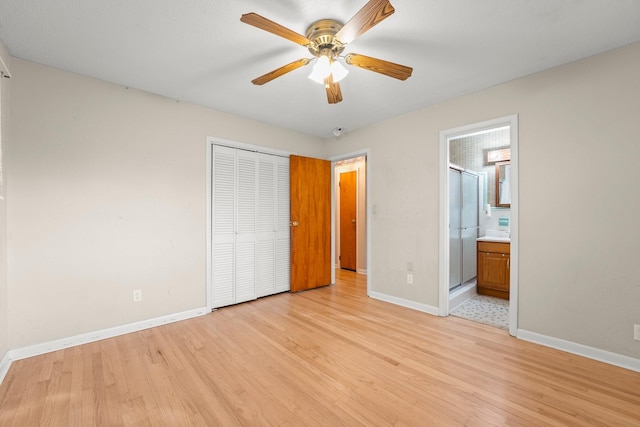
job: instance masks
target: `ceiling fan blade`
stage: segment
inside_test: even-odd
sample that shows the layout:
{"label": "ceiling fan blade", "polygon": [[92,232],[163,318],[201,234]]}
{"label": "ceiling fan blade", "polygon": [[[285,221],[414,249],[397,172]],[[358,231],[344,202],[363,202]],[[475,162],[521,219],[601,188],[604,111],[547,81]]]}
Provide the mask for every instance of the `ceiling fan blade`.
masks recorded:
{"label": "ceiling fan blade", "polygon": [[405,80],[411,76],[413,69],[410,67],[379,59],[358,54],[353,53],[345,56],[345,62],[348,64],[386,75],[401,80]]}
{"label": "ceiling fan blade", "polygon": [[281,25],[259,15],[255,13],[248,13],[242,15],[240,20],[245,23],[292,41],[303,46],[307,46],[311,44],[311,41],[305,37]]}
{"label": "ceiling fan blade", "polygon": [[269,82],[274,79],[303,66],[309,64],[310,59],[304,58],[290,63],[272,71],[261,76],[251,81],[255,85],[262,85]]}
{"label": "ceiling fan blade", "polygon": [[336,33],[335,38],[339,40],[342,44],[348,44],[386,18],[395,12],[395,10],[388,0],[371,0],[361,9]]}
{"label": "ceiling fan blade", "polygon": [[325,78],[325,85],[328,102],[330,104],[337,104],[343,100],[341,91],[340,86],[338,82],[334,82],[331,74],[329,77]]}

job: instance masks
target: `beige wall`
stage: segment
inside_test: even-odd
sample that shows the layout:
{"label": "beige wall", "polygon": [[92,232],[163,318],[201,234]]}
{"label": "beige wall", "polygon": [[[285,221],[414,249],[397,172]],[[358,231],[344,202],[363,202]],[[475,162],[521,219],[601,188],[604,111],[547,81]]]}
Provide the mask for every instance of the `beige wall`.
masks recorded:
{"label": "beige wall", "polygon": [[[640,43],[629,46],[482,91],[343,135],[340,146],[328,144],[329,156],[370,147],[368,170],[372,208],[372,261],[370,267],[371,290],[433,306],[438,306],[438,251],[439,131],[514,114],[519,114],[519,273],[520,292],[518,325],[521,329],[640,359],[640,341],[633,341],[633,324],[640,324],[640,229],[637,218],[640,210],[640,166],[640,130],[639,107]],[[414,262],[414,285],[408,285],[405,278],[407,262]]]}
{"label": "beige wall", "polygon": [[[180,312],[205,306],[206,136],[213,136],[323,158],[323,146],[320,140],[287,130],[24,61],[15,59],[12,63],[11,123],[7,147],[9,184],[8,227],[10,234],[8,244],[8,325],[8,345],[12,349]],[[143,302],[132,303],[134,289],[143,289]]]}
{"label": "beige wall", "polygon": [[[0,172],[0,360],[2,360],[9,349],[8,340],[7,309],[8,310],[7,300],[6,249],[7,234],[6,223],[6,190],[5,181],[6,177],[4,173]],[[6,161],[6,154],[4,148],[8,114],[7,112],[8,98],[9,80],[4,78],[0,78],[0,171]],[[7,66],[9,66],[9,57],[3,45],[0,42],[0,57]]]}

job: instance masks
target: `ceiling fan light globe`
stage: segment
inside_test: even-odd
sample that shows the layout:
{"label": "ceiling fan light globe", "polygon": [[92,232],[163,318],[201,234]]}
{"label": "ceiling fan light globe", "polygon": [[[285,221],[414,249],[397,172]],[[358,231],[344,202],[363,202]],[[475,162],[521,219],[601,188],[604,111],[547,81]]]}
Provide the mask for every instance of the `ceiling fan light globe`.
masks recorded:
{"label": "ceiling fan light globe", "polygon": [[349,72],[340,62],[336,61],[334,61],[331,65],[331,73],[333,77],[333,81],[336,83],[340,81],[345,78],[348,74]]}
{"label": "ceiling fan light globe", "polygon": [[326,77],[330,75],[332,71],[330,60],[327,56],[321,55],[323,56],[319,56],[313,68],[311,73],[308,77],[312,80],[318,83],[323,84]]}
{"label": "ceiling fan light globe", "polygon": [[312,71],[312,73],[307,77],[311,80],[315,82],[320,84],[324,84],[324,77],[319,74],[319,73]]}

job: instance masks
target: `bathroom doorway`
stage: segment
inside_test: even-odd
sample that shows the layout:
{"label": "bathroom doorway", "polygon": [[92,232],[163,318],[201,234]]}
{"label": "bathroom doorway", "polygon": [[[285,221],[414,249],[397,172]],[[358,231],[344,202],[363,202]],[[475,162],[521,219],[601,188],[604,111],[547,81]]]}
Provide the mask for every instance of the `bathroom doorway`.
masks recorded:
{"label": "bathroom doorway", "polygon": [[[472,246],[475,254],[475,240],[496,233],[502,235],[494,239],[510,242],[510,258],[507,273],[509,280],[508,300],[501,301],[498,307],[489,306],[503,313],[508,310],[507,319],[499,327],[508,328],[511,335],[515,335],[517,331],[517,274],[518,264],[517,235],[518,181],[517,170],[518,164],[517,115],[497,119],[447,130],[440,133],[440,212],[439,316],[448,316],[454,308],[471,299],[477,292],[476,279],[470,279],[468,273],[463,283],[451,285],[456,273],[451,271],[458,244],[457,236],[466,233],[468,247]],[[452,197],[456,199],[455,180],[450,177],[452,169],[479,175],[476,208],[478,219],[475,230],[466,230],[451,221],[451,214],[456,204]],[[496,156],[504,156],[509,154],[509,184],[502,183],[495,174],[498,161],[505,159]],[[510,201],[507,208],[506,197],[500,198],[498,193],[501,188],[503,192],[509,191]],[[486,318],[494,319],[497,312],[487,313]],[[469,311],[473,312],[483,305],[477,304]],[[483,317],[482,313],[476,313],[478,319]],[[476,298],[480,303],[484,303],[483,298]],[[478,141],[484,141],[482,146],[478,146]],[[490,139],[496,142],[487,143]],[[471,259],[467,252],[466,258]],[[455,229],[451,231],[452,223]]]}

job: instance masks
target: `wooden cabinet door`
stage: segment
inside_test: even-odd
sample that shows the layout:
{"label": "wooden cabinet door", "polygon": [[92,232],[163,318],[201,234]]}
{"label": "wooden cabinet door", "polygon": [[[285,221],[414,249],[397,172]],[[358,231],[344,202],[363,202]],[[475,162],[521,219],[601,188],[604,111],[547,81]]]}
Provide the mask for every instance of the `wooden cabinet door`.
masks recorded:
{"label": "wooden cabinet door", "polygon": [[487,252],[480,252],[478,258],[479,258],[478,273],[478,286],[500,290],[509,291],[509,262],[510,256],[506,254]]}

